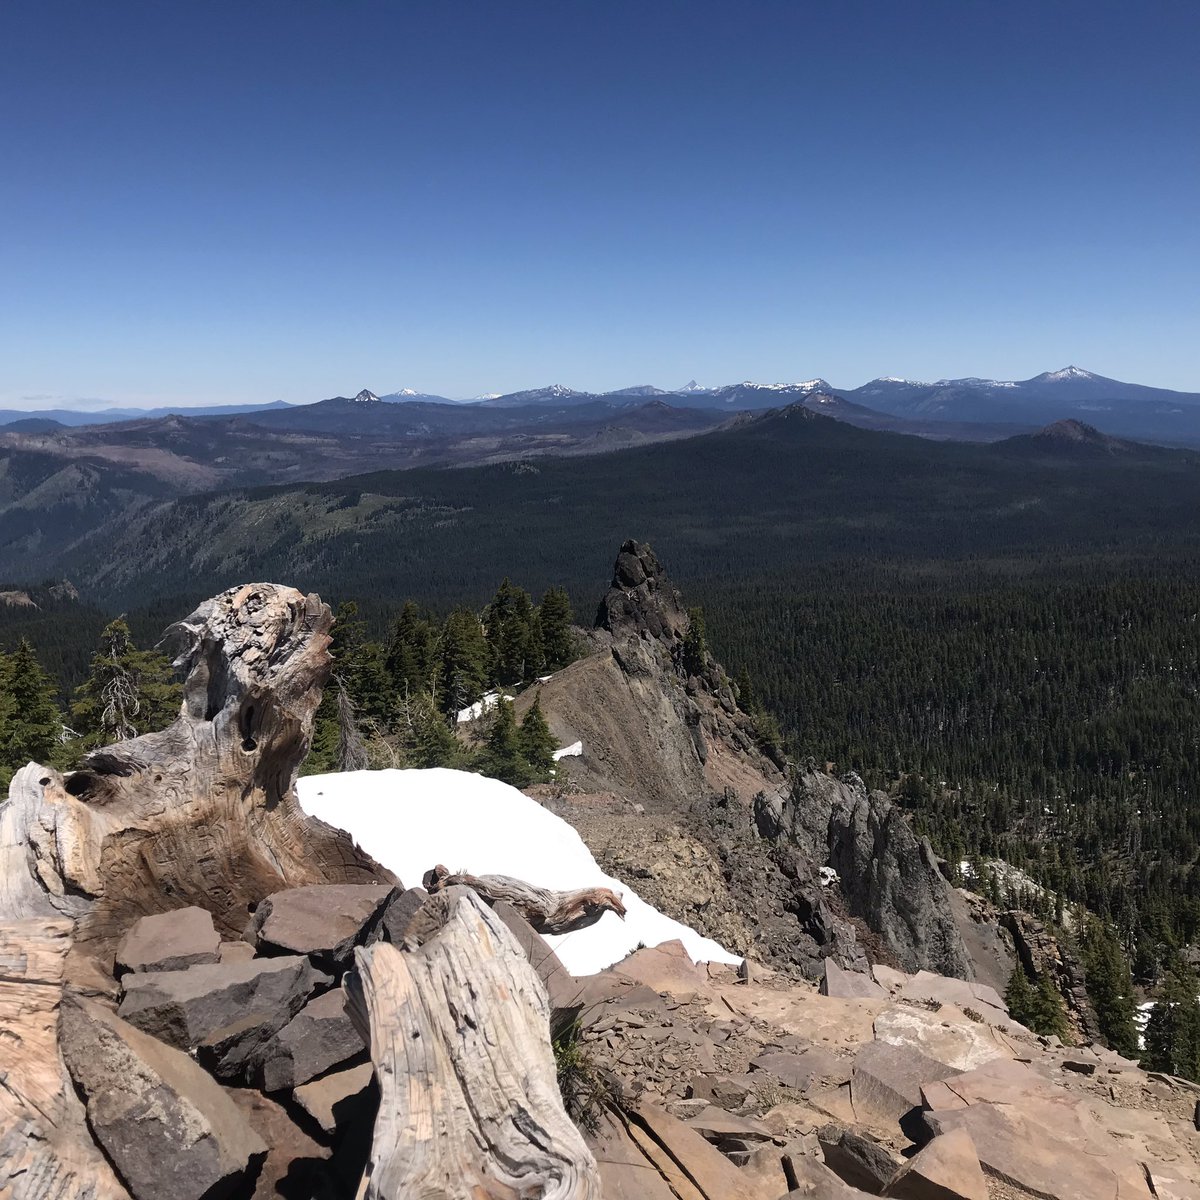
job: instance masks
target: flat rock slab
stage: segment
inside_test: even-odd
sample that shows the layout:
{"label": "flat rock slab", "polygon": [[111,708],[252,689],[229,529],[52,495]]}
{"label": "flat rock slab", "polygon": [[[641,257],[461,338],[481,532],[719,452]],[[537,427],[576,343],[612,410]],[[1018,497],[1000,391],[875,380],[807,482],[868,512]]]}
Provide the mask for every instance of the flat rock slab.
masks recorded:
{"label": "flat rock slab", "polygon": [[347,1012],[345,991],[339,987],[319,996],[299,1011],[293,1019],[275,1034],[264,1048],[259,1080],[264,1091],[273,1092],[301,1085],[365,1052],[366,1046]]}
{"label": "flat rock slab", "polygon": [[707,971],[693,962],[682,942],[674,940],[638,950],[614,966],[612,970],[630,980],[645,985],[657,993],[666,993],[676,997],[686,997],[708,988]]}
{"label": "flat rock slab", "polygon": [[750,1066],[752,1072],[760,1072],[769,1076],[785,1087],[802,1093],[814,1079],[821,1076],[820,1067],[824,1065],[820,1060],[820,1052],[816,1052],[811,1060],[807,1054],[787,1051],[773,1051],[758,1056],[751,1061]]}
{"label": "flat rock slab", "polygon": [[966,1129],[955,1129],[935,1138],[906,1163],[887,1185],[882,1195],[899,1200],[988,1200],[987,1184],[972,1140]]}
{"label": "flat rock slab", "polygon": [[292,1098],[317,1124],[325,1134],[332,1135],[340,1125],[367,1117],[371,1097],[376,1093],[372,1063],[364,1063],[326,1076],[296,1088]]}
{"label": "flat rock slab", "polygon": [[994,988],[984,984],[946,977],[922,970],[908,980],[899,990],[899,998],[913,1001],[927,1001],[953,1005],[961,1009],[971,1008],[991,1023],[1002,1022],[1008,1020],[1008,1011],[1004,1002]]}
{"label": "flat rock slab", "polygon": [[847,971],[830,958],[825,958],[823,966],[823,975],[820,985],[821,994],[834,998],[851,999],[874,999],[883,998],[888,995],[887,989],[866,973]]}
{"label": "flat rock slab", "polygon": [[125,992],[118,1015],[144,1031],[180,1049],[193,1049],[214,1034],[240,1024],[274,1033],[291,1019],[315,991],[332,983],[330,977],[314,968],[306,958],[296,956],[197,966],[181,971],[132,974],[126,977]]}
{"label": "flat rock slab", "polygon": [[894,1122],[923,1103],[922,1086],[958,1075],[957,1069],[931,1058],[914,1048],[877,1041],[862,1047],[856,1058],[851,1078],[851,1097],[857,1120],[865,1122],[875,1121]]}
{"label": "flat rock slab", "polygon": [[998,1030],[986,1023],[972,1021],[955,1008],[949,1006],[936,1013],[904,1005],[895,1005],[879,1013],[874,1020],[875,1039],[895,1045],[911,1047],[933,1059],[963,1071],[969,1071],[995,1059],[1016,1057],[1013,1046]]}
{"label": "flat rock slab", "polygon": [[243,935],[261,954],[308,955],[325,968],[342,969],[349,966],[354,947],[365,941],[376,919],[396,890],[388,884],[327,884],[297,887],[274,893],[259,903]]}
{"label": "flat rock slab", "polygon": [[116,952],[114,973],[118,978],[130,972],[181,970],[193,965],[215,963],[219,960],[220,939],[209,911],[194,906],[140,918],[129,929],[121,941]]}
{"label": "flat rock slab", "polygon": [[751,1118],[738,1116],[716,1106],[710,1106],[686,1122],[687,1126],[710,1142],[719,1142],[726,1138],[736,1138],[745,1140],[770,1141],[774,1135],[765,1125]]}
{"label": "flat rock slab", "polygon": [[267,1155],[267,1147],[219,1085],[186,1055],[126,1023],[95,1001],[66,996],[61,1012],[61,1044],[64,1061],[86,1101],[89,1127],[138,1200],[218,1200],[241,1188]]}
{"label": "flat rock slab", "polygon": [[385,940],[397,945],[403,945],[414,931],[414,921],[430,894],[421,886],[404,890],[394,889],[368,933],[366,940],[368,945],[378,940]]}

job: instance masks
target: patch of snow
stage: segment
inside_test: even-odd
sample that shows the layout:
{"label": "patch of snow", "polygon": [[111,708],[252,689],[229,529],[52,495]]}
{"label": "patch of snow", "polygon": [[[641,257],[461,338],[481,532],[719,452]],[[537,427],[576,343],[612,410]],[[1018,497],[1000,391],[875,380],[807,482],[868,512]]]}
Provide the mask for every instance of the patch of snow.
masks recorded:
{"label": "patch of snow", "polygon": [[547,682],[553,678],[553,674],[541,677],[538,677],[537,682],[542,683]]}
{"label": "patch of snow", "polygon": [[827,887],[839,882],[840,878],[837,871],[833,868],[829,866],[822,866],[819,870],[819,876],[821,887]]}
{"label": "patch of snow", "polygon": [[582,741],[577,741],[567,746],[553,752],[553,758],[556,762],[564,758],[582,756],[583,752],[583,745]]}
{"label": "patch of snow", "polygon": [[624,921],[609,911],[593,926],[547,939],[569,971],[577,975],[593,974],[621,960],[641,944],[652,946],[675,939],[681,940],[693,960],[740,964],[741,958],[647,904],[627,885],[604,874],[577,832],[566,822],[509,785],[478,775],[440,768],[429,770],[382,770],[307,776],[297,782],[300,806],[308,814],[346,831],[361,847],[410,886],[419,883],[425,872],[439,863],[472,874],[504,874],[555,890],[606,886],[619,894],[628,911]]}
{"label": "patch of snow", "polygon": [[380,398],[368,389],[362,389],[354,398],[355,401],[360,403],[377,402]]}
{"label": "patch of snow", "polygon": [[[495,708],[499,700],[500,693],[496,692],[491,692],[486,694],[478,701],[457,713],[457,723],[465,723],[479,719],[487,712]],[[514,696],[505,694],[504,698],[509,701],[515,700]]]}
{"label": "patch of snow", "polygon": [[1096,377],[1091,374],[1092,373],[1072,365],[1057,371],[1049,372],[1045,375],[1045,379],[1052,381],[1063,381],[1073,379],[1091,379]]}

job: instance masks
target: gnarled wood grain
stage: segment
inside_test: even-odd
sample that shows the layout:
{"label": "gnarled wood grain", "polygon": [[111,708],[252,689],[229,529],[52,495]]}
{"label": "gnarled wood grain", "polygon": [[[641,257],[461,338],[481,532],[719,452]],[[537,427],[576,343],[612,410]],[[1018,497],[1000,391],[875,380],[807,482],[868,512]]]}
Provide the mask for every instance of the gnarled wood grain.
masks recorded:
{"label": "gnarled wood grain", "polygon": [[32,764],[15,775],[7,804],[0,808],[0,918],[60,914],[77,918],[76,946],[102,958],[136,917],[197,903],[210,911],[221,931],[235,936],[244,925],[248,908],[270,892],[305,883],[394,881],[394,877],[357,848],[347,836],[302,813],[294,793],[295,776],[309,745],[313,718],[329,668],[330,609],[316,597],[273,584],[252,584],[232,589],[206,602],[174,629],[186,642],[178,664],[188,669],[180,718],[165,730],[106,747],[89,755],[80,770],[65,776]]}
{"label": "gnarled wood grain", "polygon": [[539,934],[561,934],[584,928],[596,923],[606,911],[614,912],[623,919],[626,911],[621,899],[609,888],[590,888],[564,892],[542,888],[508,876],[488,875],[478,877],[468,874],[453,874],[440,864],[425,874],[423,881],[425,887],[431,894],[448,887],[463,886],[476,890],[490,905],[501,899],[512,904]]}
{"label": "gnarled wood grain", "polygon": [[369,1164],[357,1196],[364,1200],[601,1200],[597,1165],[562,1106],[549,1037],[549,1011],[545,991],[519,945],[500,920],[473,891],[458,886],[429,901],[445,905],[446,921],[438,932],[409,954],[386,942],[356,951],[357,973],[349,987],[362,1019],[368,1024],[372,1058],[380,1088],[380,1103]]}

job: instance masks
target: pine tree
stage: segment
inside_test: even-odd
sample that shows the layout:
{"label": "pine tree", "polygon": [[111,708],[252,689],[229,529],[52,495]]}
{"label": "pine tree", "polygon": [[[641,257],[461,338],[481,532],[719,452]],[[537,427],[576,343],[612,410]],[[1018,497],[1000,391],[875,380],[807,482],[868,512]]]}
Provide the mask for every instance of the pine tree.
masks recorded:
{"label": "pine tree", "polygon": [[1043,1036],[1055,1036],[1064,1041],[1070,1037],[1070,1028],[1061,994],[1056,986],[1049,970],[1044,970],[1038,980],[1034,993],[1034,1006],[1033,1021],[1029,1027]]}
{"label": "pine tree", "polygon": [[533,677],[531,666],[540,657],[541,647],[534,654],[532,644],[532,605],[527,592],[514,585],[506,576],[484,612],[483,623],[491,657],[491,680],[500,686],[519,684]]}
{"label": "pine tree", "polygon": [[521,743],[512,703],[501,695],[496,704],[490,730],[485,745],[482,767],[485,774],[519,788],[527,786],[532,780],[533,773],[521,750]]}
{"label": "pine tree", "polygon": [[117,618],[103,629],[98,651],[92,658],[89,676],[76,690],[70,716],[72,729],[82,738],[78,749],[88,749],[135,737],[141,734],[166,727],[178,714],[182,688],[172,677],[172,668],[168,658],[152,650],[140,650],[134,645],[128,625],[123,618]]}
{"label": "pine tree", "polygon": [[1136,1008],[1129,966],[1111,929],[1101,921],[1091,920],[1084,931],[1082,946],[1088,996],[1096,1013],[1101,1034],[1110,1048],[1127,1057],[1136,1057],[1138,1048],[1135,1020]]}
{"label": "pine tree", "polygon": [[545,666],[547,671],[556,671],[568,665],[575,657],[572,627],[574,616],[567,591],[560,587],[552,587],[545,592],[538,609]]}
{"label": "pine tree", "polygon": [[0,705],[0,785],[6,787],[17,769],[32,761],[44,764],[60,754],[64,736],[64,724],[55,699],[55,688],[49,677],[42,669],[30,644],[24,638],[10,655],[0,657],[0,693],[5,699]]}
{"label": "pine tree", "polygon": [[520,726],[519,739],[520,752],[528,764],[536,782],[543,782],[548,779],[555,766],[554,753],[557,748],[557,742],[550,730],[540,705],[540,697],[535,697],[534,703],[527,712]]}
{"label": "pine tree", "polygon": [[1145,1029],[1142,1065],[1148,1070],[1154,1070],[1200,1082],[1200,1004],[1197,1000],[1198,983],[1194,973],[1179,959],[1167,974]]}
{"label": "pine tree", "polygon": [[707,657],[706,626],[703,611],[699,606],[688,609],[688,626],[685,632],[681,654],[681,664],[686,675],[700,675],[705,668]]}
{"label": "pine tree", "polygon": [[441,649],[439,707],[443,713],[452,716],[479,700],[483,694],[488,676],[489,649],[478,618],[468,610],[458,608],[449,615],[442,630]]}
{"label": "pine tree", "polygon": [[385,658],[385,668],[391,680],[393,690],[400,695],[408,694],[413,695],[422,691],[433,693],[436,686],[437,664],[437,631],[433,622],[422,614],[415,603],[408,601],[403,607],[392,628]]}
{"label": "pine tree", "polygon": [[1035,994],[1022,964],[1018,961],[1014,967],[1004,994],[1005,1003],[1012,1019],[1033,1030],[1036,1017],[1036,1007]]}

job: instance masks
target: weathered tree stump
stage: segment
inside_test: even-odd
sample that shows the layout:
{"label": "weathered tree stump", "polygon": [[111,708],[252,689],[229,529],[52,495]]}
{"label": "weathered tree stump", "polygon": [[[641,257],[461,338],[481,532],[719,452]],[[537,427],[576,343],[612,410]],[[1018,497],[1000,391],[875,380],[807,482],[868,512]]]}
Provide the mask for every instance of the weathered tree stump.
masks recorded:
{"label": "weathered tree stump", "polygon": [[549,1008],[544,988],[513,935],[472,890],[456,886],[430,899],[429,905],[444,905],[445,924],[419,948],[407,953],[385,942],[356,950],[357,971],[349,987],[368,1038],[381,1096],[369,1163],[357,1196],[366,1200],[600,1200],[601,1190],[596,1162],[563,1108],[549,1036]]}
{"label": "weathered tree stump", "polygon": [[311,883],[396,881],[345,835],[302,813],[293,791],[297,771],[309,745],[313,718],[329,668],[330,610],[316,597],[270,583],[233,588],[204,604],[174,629],[187,641],[178,664],[188,669],[181,715],[169,728],[92,752],[77,772],[66,775],[32,764],[18,772],[0,814],[0,919],[63,915],[76,918],[75,945],[101,958],[137,917],[197,903],[212,912],[221,932],[236,936],[244,926],[248,909],[264,896],[285,887]]}
{"label": "weathered tree stump", "polygon": [[468,874],[453,874],[440,864],[425,874],[423,881],[426,890],[432,894],[449,887],[464,886],[473,889],[490,904],[503,899],[514,906],[525,918],[534,930],[543,934],[564,934],[596,924],[607,910],[614,912],[623,919],[626,911],[621,899],[609,888],[591,888],[564,892],[542,888],[511,877],[498,875],[475,876]]}

